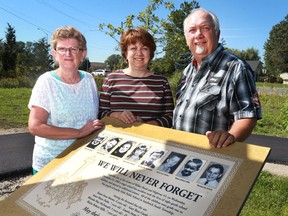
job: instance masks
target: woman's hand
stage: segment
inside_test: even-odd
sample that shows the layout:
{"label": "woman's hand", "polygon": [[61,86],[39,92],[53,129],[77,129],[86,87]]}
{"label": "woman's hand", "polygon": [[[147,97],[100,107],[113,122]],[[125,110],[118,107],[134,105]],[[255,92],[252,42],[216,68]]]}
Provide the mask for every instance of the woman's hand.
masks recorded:
{"label": "woman's hand", "polygon": [[90,134],[94,131],[100,129],[104,127],[104,122],[100,121],[102,120],[95,119],[97,120],[91,120],[86,123],[83,127],[79,129],[79,136],[78,138],[84,137]]}
{"label": "woman's hand", "polygon": [[122,112],[114,112],[110,114],[110,116],[118,119],[127,124],[131,124],[137,121],[136,117],[134,115],[131,111],[124,111]]}

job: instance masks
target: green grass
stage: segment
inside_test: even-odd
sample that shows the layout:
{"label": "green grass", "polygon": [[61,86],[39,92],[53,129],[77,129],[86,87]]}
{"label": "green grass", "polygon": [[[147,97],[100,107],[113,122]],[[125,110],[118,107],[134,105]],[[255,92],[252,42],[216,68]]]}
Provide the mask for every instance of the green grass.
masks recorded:
{"label": "green grass", "polygon": [[[254,187],[246,202],[240,215],[243,216],[275,216],[273,215],[281,216],[288,215],[288,177],[281,177],[273,175],[267,172],[262,171],[256,182]],[[253,133],[258,134],[263,134],[273,136],[288,137],[287,125],[288,113],[288,96],[279,96],[275,95],[271,96],[267,95],[260,95],[262,105],[263,119],[259,121]],[[29,111],[27,107],[31,93],[31,89],[26,88],[8,89],[0,89],[0,128],[25,127],[27,126]],[[171,83],[172,89],[176,84],[172,79]],[[95,80],[101,84],[102,80]]]}
{"label": "green grass", "polygon": [[[261,99],[263,119],[259,120],[257,125],[253,132],[254,134],[258,134],[274,136],[283,137],[288,137],[288,111],[286,111],[288,106],[288,96],[279,96],[275,95],[271,96],[267,95],[260,95]],[[31,89],[27,88],[22,88],[6,89],[0,88],[0,128],[25,127],[27,126],[29,111],[28,107],[27,107],[31,93]],[[171,84],[172,88],[176,88],[176,82],[172,80]]]}
{"label": "green grass", "polygon": [[27,126],[29,111],[28,107],[27,107],[31,93],[31,89],[27,88],[20,88],[6,89],[0,88],[0,127],[5,129],[10,128],[25,127]]}
{"label": "green grass", "polygon": [[287,84],[283,85],[282,83],[271,83],[261,82],[257,82],[257,87],[265,87],[280,88],[288,88],[288,85]]}
{"label": "green grass", "polygon": [[288,178],[273,175],[266,171],[262,171],[254,186],[252,191],[240,214],[242,216],[288,216]]}
{"label": "green grass", "polygon": [[288,127],[287,129],[288,121],[288,97],[287,95],[283,96],[273,95],[260,95],[260,99],[262,107],[262,119],[257,122],[257,126],[255,128],[253,132],[254,134],[258,134],[274,136],[283,137],[288,137]]}

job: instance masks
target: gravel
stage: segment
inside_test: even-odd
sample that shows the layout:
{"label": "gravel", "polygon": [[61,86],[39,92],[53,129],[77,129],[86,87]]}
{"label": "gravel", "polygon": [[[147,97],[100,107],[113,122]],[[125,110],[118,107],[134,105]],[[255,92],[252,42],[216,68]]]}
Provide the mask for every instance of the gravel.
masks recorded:
{"label": "gravel", "polygon": [[8,197],[10,194],[16,190],[22,185],[32,176],[31,173],[20,173],[20,174],[8,176],[2,177],[0,180],[0,201],[1,201]]}

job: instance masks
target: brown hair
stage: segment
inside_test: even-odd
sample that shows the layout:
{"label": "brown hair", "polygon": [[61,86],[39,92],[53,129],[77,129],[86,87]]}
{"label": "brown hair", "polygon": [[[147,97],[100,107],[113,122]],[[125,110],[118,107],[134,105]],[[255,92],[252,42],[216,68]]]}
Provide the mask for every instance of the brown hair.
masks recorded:
{"label": "brown hair", "polygon": [[138,28],[134,29],[130,29],[124,32],[123,33],[120,40],[121,53],[124,58],[126,59],[126,57],[128,45],[134,44],[138,42],[142,43],[143,45],[148,47],[150,50],[150,60],[153,59],[155,50],[156,50],[156,45],[153,37],[149,32],[142,28]]}
{"label": "brown hair", "polygon": [[57,41],[63,39],[72,38],[76,39],[79,43],[80,49],[87,50],[87,43],[85,38],[81,32],[75,28],[73,27],[67,26],[63,26],[61,27],[60,27],[54,31],[50,42],[52,49],[54,49],[55,50],[57,45]]}

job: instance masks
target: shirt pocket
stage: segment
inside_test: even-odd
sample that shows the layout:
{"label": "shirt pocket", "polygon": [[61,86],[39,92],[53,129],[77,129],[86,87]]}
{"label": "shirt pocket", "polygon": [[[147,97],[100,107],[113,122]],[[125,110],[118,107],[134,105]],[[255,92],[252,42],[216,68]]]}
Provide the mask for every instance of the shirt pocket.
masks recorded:
{"label": "shirt pocket", "polygon": [[220,95],[221,91],[221,87],[219,86],[204,86],[199,92],[196,99],[196,107],[199,109],[205,109],[206,111],[210,111],[215,110],[219,100],[218,99]]}

